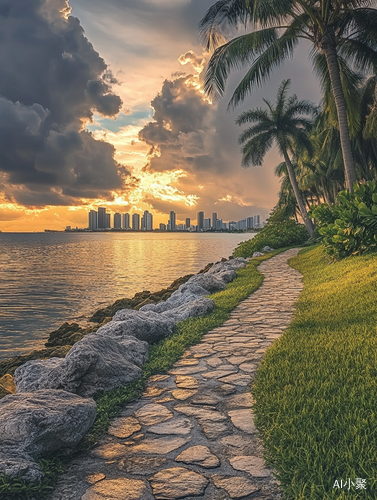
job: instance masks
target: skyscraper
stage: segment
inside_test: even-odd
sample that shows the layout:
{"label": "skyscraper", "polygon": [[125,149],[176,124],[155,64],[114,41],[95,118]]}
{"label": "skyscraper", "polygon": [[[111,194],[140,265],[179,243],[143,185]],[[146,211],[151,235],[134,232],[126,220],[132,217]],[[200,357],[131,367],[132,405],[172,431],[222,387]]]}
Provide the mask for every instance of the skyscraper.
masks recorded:
{"label": "skyscraper", "polygon": [[205,218],[207,219],[204,219],[203,225],[203,229],[208,230],[212,229],[211,228],[211,219],[209,218]]}
{"label": "skyscraper", "polygon": [[137,232],[140,228],[140,215],[138,214],[133,214],[132,217],[132,230],[137,230]]}
{"label": "skyscraper", "polygon": [[115,213],[114,216],[114,229],[121,229],[121,214],[119,213]]}
{"label": "skyscraper", "polygon": [[98,209],[98,229],[106,229],[107,225],[106,208],[100,207]]}
{"label": "skyscraper", "polygon": [[191,224],[191,222],[190,218],[186,218],[186,223],[185,225],[186,229],[189,229]]}
{"label": "skyscraper", "polygon": [[124,213],[122,219],[122,225],[123,229],[128,230],[130,229],[130,217],[129,213]]}
{"label": "skyscraper", "polygon": [[204,228],[204,212],[200,211],[202,212],[198,212],[197,217],[197,222],[198,230],[200,230]]}
{"label": "skyscraper", "polygon": [[214,231],[217,227],[217,213],[213,213],[212,216],[212,229],[214,229]]}
{"label": "skyscraper", "polygon": [[106,228],[111,228],[111,220],[110,213],[107,214],[106,212]]}
{"label": "skyscraper", "polygon": [[153,217],[151,213],[150,214],[148,210],[145,210],[143,216],[141,220],[141,229],[150,231],[153,230]]}
{"label": "skyscraper", "polygon": [[254,226],[255,228],[259,228],[261,227],[260,222],[260,215],[255,215],[254,218]]}
{"label": "skyscraper", "polygon": [[247,229],[251,229],[254,228],[254,217],[247,217],[246,219]]}
{"label": "skyscraper", "polygon": [[159,226],[160,231],[166,231],[167,229],[167,228],[166,224],[162,223],[160,223]]}
{"label": "skyscraper", "polygon": [[89,229],[92,230],[97,230],[98,228],[98,214],[96,211],[92,210],[90,210],[89,215]]}
{"label": "skyscraper", "polygon": [[175,231],[176,229],[176,215],[174,211],[170,211],[170,229],[171,231]]}

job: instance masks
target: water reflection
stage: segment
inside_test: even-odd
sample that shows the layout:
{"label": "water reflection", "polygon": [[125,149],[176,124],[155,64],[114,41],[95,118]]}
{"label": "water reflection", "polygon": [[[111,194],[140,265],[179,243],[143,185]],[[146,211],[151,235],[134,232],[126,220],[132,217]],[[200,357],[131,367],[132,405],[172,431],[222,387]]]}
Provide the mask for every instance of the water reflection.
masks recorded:
{"label": "water reflection", "polygon": [[154,291],[164,287],[180,276],[198,271],[208,263],[230,255],[239,242],[252,237],[244,234],[146,233],[48,233],[14,234],[1,233],[0,241],[0,358],[18,354],[43,346],[48,332],[59,326],[65,321],[82,321],[97,309],[108,304],[121,297],[130,297],[136,292],[144,290]]}

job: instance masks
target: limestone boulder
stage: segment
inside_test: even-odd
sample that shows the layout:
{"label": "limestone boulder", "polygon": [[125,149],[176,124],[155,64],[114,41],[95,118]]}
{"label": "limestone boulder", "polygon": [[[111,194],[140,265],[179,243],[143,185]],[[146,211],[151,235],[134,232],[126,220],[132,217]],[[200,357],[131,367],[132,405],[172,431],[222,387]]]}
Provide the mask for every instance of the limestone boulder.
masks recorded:
{"label": "limestone boulder", "polygon": [[274,249],[268,246],[264,246],[266,247],[263,247],[262,251],[265,252],[273,252],[274,250]]}
{"label": "limestone boulder", "polygon": [[[221,280],[214,276],[212,272],[206,272],[208,273],[198,274],[193,276],[188,280],[187,284],[196,284],[212,293],[224,290],[225,289],[225,285]],[[213,269],[212,267],[210,271]]]}
{"label": "limestone boulder", "polygon": [[142,371],[140,367],[148,358],[148,344],[131,336],[117,339],[104,335],[94,333],[86,336],[79,342],[75,344],[64,359],[53,358],[48,360],[36,360],[27,362],[15,371],[15,380],[18,392],[28,392],[43,389],[61,389],[78,394],[85,397],[89,397],[101,390],[109,390],[136,380],[141,376]]}
{"label": "limestone boulder", "polygon": [[35,482],[41,480],[44,474],[37,463],[33,459],[30,455],[21,450],[19,447],[9,446],[2,446],[0,450],[0,477],[3,473],[11,478],[18,477],[29,482]]}
{"label": "limestone boulder", "polygon": [[230,269],[218,273],[217,272],[215,276],[219,279],[221,279],[224,283],[228,283],[234,280],[237,276],[236,271],[232,269]]}
{"label": "limestone boulder", "polygon": [[167,317],[171,319],[176,323],[184,320],[190,318],[204,315],[210,312],[215,306],[214,300],[204,297],[202,297],[182,305],[181,306],[171,310],[163,312],[161,315]]}
{"label": "limestone boulder", "polygon": [[174,323],[170,320],[153,311],[140,311],[125,309],[117,312],[112,321],[103,326],[96,333],[113,337],[133,336],[141,340],[150,343],[155,343],[172,334],[174,326]]}
{"label": "limestone boulder", "polygon": [[0,400],[0,472],[5,472],[14,478],[19,472],[23,478],[30,480],[35,480],[40,478],[42,474],[38,466],[33,462],[41,456],[58,451],[67,452],[75,448],[82,439],[94,422],[96,414],[96,405],[93,399],[86,399],[71,393],[60,390],[39,390],[33,393],[25,393],[9,395]]}
{"label": "limestone boulder", "polygon": [[264,255],[264,253],[258,252],[254,252],[252,256],[253,257],[260,257]]}
{"label": "limestone boulder", "polygon": [[140,309],[142,311],[152,311],[157,313],[161,313],[181,306],[182,305],[197,299],[202,296],[210,295],[210,292],[201,286],[194,283],[188,283],[180,286],[178,290],[173,293],[170,298],[165,301],[155,305],[151,304],[147,304]]}

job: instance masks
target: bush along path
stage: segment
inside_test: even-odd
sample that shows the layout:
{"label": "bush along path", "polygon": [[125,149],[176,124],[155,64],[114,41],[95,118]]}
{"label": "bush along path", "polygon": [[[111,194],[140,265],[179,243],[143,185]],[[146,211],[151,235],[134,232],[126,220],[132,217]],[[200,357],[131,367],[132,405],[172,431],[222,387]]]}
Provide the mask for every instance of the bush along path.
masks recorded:
{"label": "bush along path", "polygon": [[278,338],[290,323],[298,296],[302,288],[301,274],[288,265],[287,260],[298,253],[298,249],[291,249],[262,263],[258,269],[266,276],[261,287],[232,311],[227,321],[203,336],[201,343],[188,349],[167,375],[152,375],[141,400],[125,407],[120,417],[114,419],[108,431],[91,451],[76,458],[53,492],[53,500],[120,500],[187,499],[202,498],[207,500],[246,499],[280,499],[280,492],[272,470],[268,469],[263,459],[263,449],[253,422],[252,402],[250,386],[265,350]]}

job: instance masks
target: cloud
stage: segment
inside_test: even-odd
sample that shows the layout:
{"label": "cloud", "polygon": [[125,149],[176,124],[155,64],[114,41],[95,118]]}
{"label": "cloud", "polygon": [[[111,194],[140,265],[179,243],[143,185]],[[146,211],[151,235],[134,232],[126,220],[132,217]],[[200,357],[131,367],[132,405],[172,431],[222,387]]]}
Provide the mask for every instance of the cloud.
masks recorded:
{"label": "cloud", "polygon": [[49,204],[64,205],[77,202],[79,198],[109,198],[111,190],[121,189],[123,180],[114,157],[114,147],[105,142],[95,140],[92,134],[83,130],[85,123],[92,118],[94,110],[108,118],[118,113],[122,103],[120,98],[112,92],[111,85],[117,82],[104,61],[95,50],[86,37],[78,19],[69,15],[70,9],[66,0],[19,0],[15,2],[0,0],[0,63],[2,70],[0,86],[0,170],[6,177],[3,187],[7,197],[14,202],[26,205],[41,206]]}

